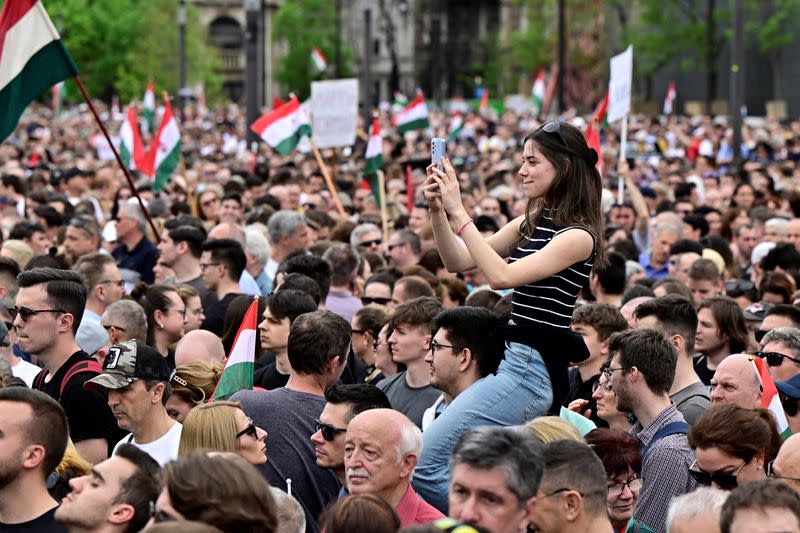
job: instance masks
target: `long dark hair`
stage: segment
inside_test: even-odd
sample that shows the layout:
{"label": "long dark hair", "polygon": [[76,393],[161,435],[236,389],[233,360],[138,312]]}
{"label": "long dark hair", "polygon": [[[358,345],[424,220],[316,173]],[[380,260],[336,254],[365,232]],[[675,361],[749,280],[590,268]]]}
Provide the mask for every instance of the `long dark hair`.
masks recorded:
{"label": "long dark hair", "polygon": [[531,237],[545,207],[550,208],[550,216],[559,228],[577,224],[588,227],[595,235],[595,252],[594,265],[603,265],[605,261],[603,238],[604,234],[604,224],[601,206],[602,186],[601,176],[595,167],[597,154],[587,144],[579,129],[565,122],[559,122],[560,134],[546,131],[541,127],[524,138],[522,145],[523,150],[528,141],[534,142],[537,148],[554,167],[556,171],[556,175],[550,187],[543,197],[529,200],[526,209],[525,219],[519,231],[524,237]]}

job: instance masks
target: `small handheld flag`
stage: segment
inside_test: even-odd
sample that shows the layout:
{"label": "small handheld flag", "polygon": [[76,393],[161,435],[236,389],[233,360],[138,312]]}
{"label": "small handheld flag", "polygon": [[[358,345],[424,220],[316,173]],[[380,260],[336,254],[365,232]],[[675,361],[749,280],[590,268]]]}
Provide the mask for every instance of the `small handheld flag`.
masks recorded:
{"label": "small handheld flag", "polygon": [[219,381],[212,396],[212,400],[225,399],[241,390],[252,390],[254,378],[254,367],[258,317],[258,306],[259,298],[256,296],[246,312],[236,336],[228,358]]}

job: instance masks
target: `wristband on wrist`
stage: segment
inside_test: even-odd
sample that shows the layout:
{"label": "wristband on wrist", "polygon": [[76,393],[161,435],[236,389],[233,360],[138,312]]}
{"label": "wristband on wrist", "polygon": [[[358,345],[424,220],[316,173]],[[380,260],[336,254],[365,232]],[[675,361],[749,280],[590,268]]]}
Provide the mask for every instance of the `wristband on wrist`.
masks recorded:
{"label": "wristband on wrist", "polygon": [[474,222],[472,218],[470,218],[463,223],[462,223],[458,229],[457,230],[455,235],[460,236],[463,231],[469,224]]}

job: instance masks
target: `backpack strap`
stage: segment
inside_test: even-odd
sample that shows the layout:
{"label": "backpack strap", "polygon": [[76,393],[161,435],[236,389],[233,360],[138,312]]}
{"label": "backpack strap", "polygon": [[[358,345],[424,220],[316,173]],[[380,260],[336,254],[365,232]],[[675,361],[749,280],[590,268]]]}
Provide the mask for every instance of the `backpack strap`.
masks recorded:
{"label": "backpack strap", "polygon": [[44,385],[45,379],[49,372],[47,368],[43,368],[34,378],[32,385],[32,388],[36,390],[42,391]]}
{"label": "backpack strap", "polygon": [[93,373],[98,374],[102,372],[102,367],[100,363],[92,359],[93,360],[87,360],[81,361],[73,365],[66,373],[62,381],[59,394],[62,395],[66,386],[69,382],[71,378],[80,373]]}
{"label": "backpack strap", "polygon": [[671,435],[682,434],[686,434],[690,428],[689,424],[684,421],[677,421],[666,425],[659,429],[647,445],[642,452],[642,462],[644,463],[648,452],[654,443],[663,438]]}

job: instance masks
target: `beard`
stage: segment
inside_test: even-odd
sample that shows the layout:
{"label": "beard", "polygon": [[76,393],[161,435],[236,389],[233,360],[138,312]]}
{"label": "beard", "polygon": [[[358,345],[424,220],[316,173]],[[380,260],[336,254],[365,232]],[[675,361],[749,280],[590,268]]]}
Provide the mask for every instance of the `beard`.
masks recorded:
{"label": "beard", "polygon": [[16,480],[23,469],[22,461],[20,460],[12,459],[8,461],[0,463],[0,490],[4,489]]}
{"label": "beard", "polygon": [[617,410],[624,413],[628,413],[633,412],[633,403],[629,393],[628,387],[623,383],[626,383],[622,380],[618,389],[620,390],[615,389],[616,401],[616,406]]}

